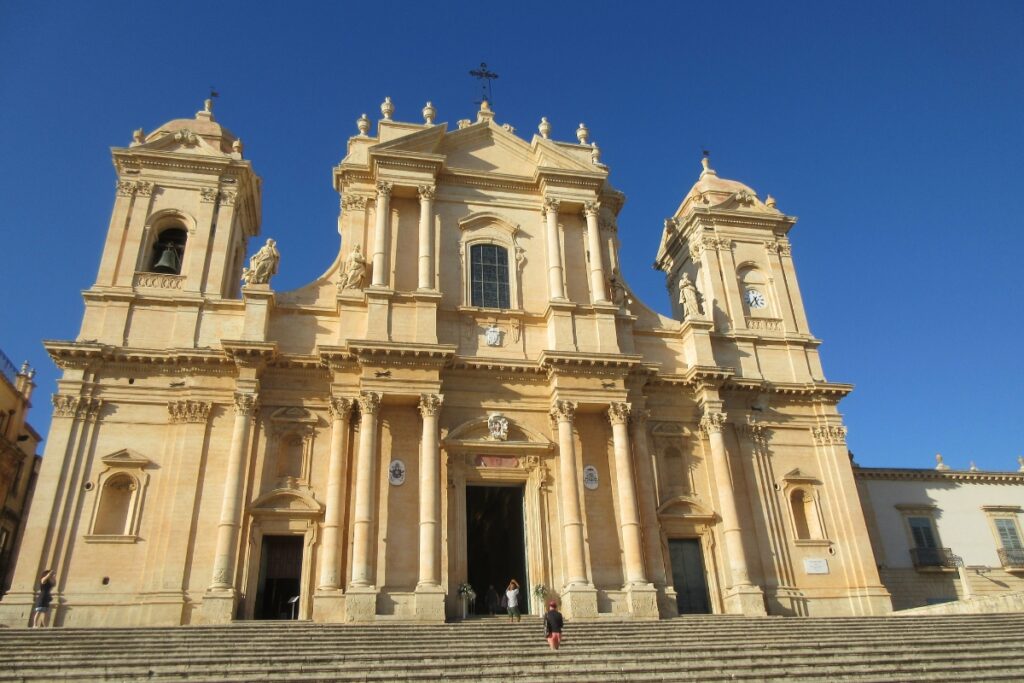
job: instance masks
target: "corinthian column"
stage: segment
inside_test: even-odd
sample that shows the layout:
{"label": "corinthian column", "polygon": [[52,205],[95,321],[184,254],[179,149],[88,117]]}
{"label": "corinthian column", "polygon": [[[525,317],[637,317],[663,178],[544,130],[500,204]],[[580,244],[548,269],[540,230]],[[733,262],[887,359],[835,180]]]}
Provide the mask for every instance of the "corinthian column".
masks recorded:
{"label": "corinthian column", "polygon": [[718,412],[705,412],[700,424],[701,428],[708,436],[710,443],[712,458],[715,467],[724,540],[727,551],[733,586],[749,586],[750,582],[742,539],[736,502],[730,479],[730,465],[722,432],[726,419],[726,414]]}
{"label": "corinthian column", "polygon": [[433,200],[437,189],[433,186],[422,185],[418,187],[420,204],[418,266],[418,290],[430,290],[434,289],[433,225]]}
{"label": "corinthian column", "polygon": [[575,411],[577,404],[571,401],[558,400],[551,412],[551,417],[557,424],[558,431],[560,478],[559,484],[562,502],[563,532],[563,541],[566,559],[567,585],[588,584],[585,561],[582,522],[578,488],[578,477],[574,447],[573,426]]}
{"label": "corinthian column", "polygon": [[332,419],[332,429],[328,475],[326,504],[323,540],[323,553],[319,589],[324,590],[337,590],[341,585],[341,570],[339,550],[339,529],[342,512],[342,481],[344,470],[344,451],[348,438],[351,410],[354,401],[348,398],[331,397],[329,406]]}
{"label": "corinthian column", "polygon": [[389,182],[379,181],[377,185],[377,192],[375,212],[375,230],[374,234],[372,285],[383,287],[387,286],[386,260],[387,252],[387,232],[390,213],[389,205],[393,184]]}
{"label": "corinthian column", "polygon": [[548,198],[544,202],[544,210],[546,218],[547,259],[549,282],[549,293],[551,299],[564,299],[562,256],[558,230],[558,211],[560,203],[558,199]]}
{"label": "corinthian column", "polygon": [[438,525],[440,501],[440,465],[438,435],[438,415],[443,402],[443,397],[435,394],[422,394],[419,407],[423,422],[422,426],[419,495],[420,499],[419,522],[419,542],[420,548],[418,586],[436,586],[440,584],[440,562]]}
{"label": "corinthian column", "polygon": [[240,521],[242,482],[245,471],[243,460],[247,449],[252,416],[257,404],[256,394],[236,392],[233,397],[236,412],[227,468],[221,514],[218,529],[211,589],[227,589],[232,587],[235,562],[235,552]]}
{"label": "corinthian column", "polygon": [[361,423],[358,459],[356,465],[353,535],[352,586],[369,586],[373,583],[370,563],[371,547],[371,538],[370,533],[374,519],[373,498],[374,471],[377,454],[377,424],[381,395],[375,392],[363,391],[359,398]]}
{"label": "corinthian column", "polygon": [[641,541],[640,524],[634,485],[634,473],[631,455],[630,442],[627,428],[630,412],[630,403],[612,403],[609,407],[608,414],[612,427],[619,506],[619,521],[622,535],[627,584],[648,583],[643,563],[643,553]]}
{"label": "corinthian column", "polygon": [[601,205],[597,202],[587,202],[584,206],[584,214],[587,222],[588,240],[588,249],[590,256],[590,272],[591,288],[594,301],[604,302],[608,301],[606,282],[604,270],[601,242],[598,219]]}

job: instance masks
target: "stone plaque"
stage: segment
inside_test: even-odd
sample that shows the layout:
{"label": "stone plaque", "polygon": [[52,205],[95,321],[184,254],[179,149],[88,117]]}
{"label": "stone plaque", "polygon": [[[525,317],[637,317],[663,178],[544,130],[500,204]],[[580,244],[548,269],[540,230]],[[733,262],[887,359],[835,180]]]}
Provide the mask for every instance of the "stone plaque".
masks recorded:
{"label": "stone plaque", "polygon": [[398,486],[404,484],[406,477],[406,465],[402,460],[396,459],[391,461],[388,469],[389,483],[392,485]]}
{"label": "stone plaque", "polygon": [[596,467],[589,465],[583,468],[583,482],[586,489],[591,490],[595,490],[598,488],[599,480],[599,476]]}
{"label": "stone plaque", "polygon": [[827,559],[819,558],[805,558],[804,561],[805,572],[808,574],[829,574],[829,568]]}
{"label": "stone plaque", "polygon": [[474,463],[477,467],[490,468],[514,468],[518,467],[519,462],[516,457],[490,456],[479,455],[474,458]]}

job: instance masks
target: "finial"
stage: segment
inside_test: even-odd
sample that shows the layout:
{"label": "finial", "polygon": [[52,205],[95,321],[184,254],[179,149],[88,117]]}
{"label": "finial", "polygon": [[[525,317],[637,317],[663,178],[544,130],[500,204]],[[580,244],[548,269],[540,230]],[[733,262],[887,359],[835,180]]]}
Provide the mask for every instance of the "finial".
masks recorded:
{"label": "finial", "polygon": [[580,145],[585,145],[588,143],[588,139],[589,131],[582,121],[576,131],[576,135]]}
{"label": "finial", "polygon": [[385,97],[385,101],[381,104],[380,109],[384,119],[387,120],[391,120],[393,114],[395,109],[390,97]]}
{"label": "finial", "polygon": [[370,120],[368,118],[366,113],[363,113],[356,123],[359,131],[360,136],[366,137],[371,126]]}
{"label": "finial", "polygon": [[487,99],[482,99],[480,109],[477,114],[477,122],[494,120],[494,113]]}
{"label": "finial", "polygon": [[541,136],[545,139],[549,139],[551,129],[551,125],[548,121],[547,117],[542,117],[540,122],[538,126],[538,130]]}
{"label": "finial", "polygon": [[1017,457],[1017,461],[1019,466],[1018,468],[1018,472],[1024,472],[1024,455]]}
{"label": "finial", "polygon": [[427,125],[434,125],[434,121],[436,114],[436,109],[429,100],[422,111],[422,113],[424,120]]}
{"label": "finial", "polygon": [[973,472],[977,472],[978,470],[977,466],[973,460],[970,461],[969,471]]}
{"label": "finial", "polygon": [[776,201],[773,196],[769,194],[766,199],[765,204],[768,208],[772,209],[776,209]]}
{"label": "finial", "polygon": [[22,375],[26,375],[30,372],[30,367],[29,363],[26,359],[22,364],[18,374]]}
{"label": "finial", "polygon": [[937,463],[935,469],[940,471],[949,470],[949,466],[944,463],[942,454],[936,454],[935,458]]}
{"label": "finial", "polygon": [[604,166],[600,161],[601,152],[596,142],[591,142],[591,160],[593,165],[600,166]]}
{"label": "finial", "polygon": [[207,113],[212,113],[213,102],[212,98],[208,98],[204,100],[204,111]]}
{"label": "finial", "polygon": [[144,141],[144,131],[141,127],[133,131],[133,144],[142,144]]}
{"label": "finial", "polygon": [[468,127],[473,123],[468,119],[461,119],[457,121],[457,126],[460,130]]}
{"label": "finial", "polygon": [[232,151],[240,155],[243,153],[243,144],[241,139],[235,139],[232,145]]}
{"label": "finial", "polygon": [[715,171],[710,167],[710,151],[706,149],[702,151],[702,157],[701,161],[703,169],[701,176],[706,174],[717,175]]}

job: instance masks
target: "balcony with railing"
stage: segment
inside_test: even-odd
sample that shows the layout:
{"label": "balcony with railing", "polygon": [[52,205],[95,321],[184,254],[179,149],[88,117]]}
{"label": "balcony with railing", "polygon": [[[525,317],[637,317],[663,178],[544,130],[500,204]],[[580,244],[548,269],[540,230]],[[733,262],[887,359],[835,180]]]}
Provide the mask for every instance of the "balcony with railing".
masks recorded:
{"label": "balcony with railing", "polygon": [[1001,564],[1004,569],[1024,571],[1024,549],[1019,548],[1015,549],[999,548],[998,553]]}
{"label": "balcony with railing", "polygon": [[9,380],[12,384],[16,383],[18,371],[13,362],[0,349],[0,373]]}
{"label": "balcony with railing", "polygon": [[918,569],[929,569],[933,570],[956,569],[958,557],[954,555],[950,548],[927,548],[917,547],[910,550],[914,567]]}

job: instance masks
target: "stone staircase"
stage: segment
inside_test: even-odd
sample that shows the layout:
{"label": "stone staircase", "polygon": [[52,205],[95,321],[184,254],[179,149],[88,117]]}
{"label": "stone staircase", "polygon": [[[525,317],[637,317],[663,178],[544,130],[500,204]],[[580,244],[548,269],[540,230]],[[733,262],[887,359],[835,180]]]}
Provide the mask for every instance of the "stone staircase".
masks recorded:
{"label": "stone staircase", "polygon": [[1019,681],[1024,679],[1024,613],[854,618],[751,618],[727,616],[691,616],[656,622],[599,621],[567,624],[563,649],[556,653],[547,649],[540,620],[534,617],[514,625],[499,617],[442,625],[383,623],[368,625],[334,625],[303,622],[244,622],[218,627],[15,629],[0,629],[0,681],[505,681],[767,681],[791,679],[818,681]]}

